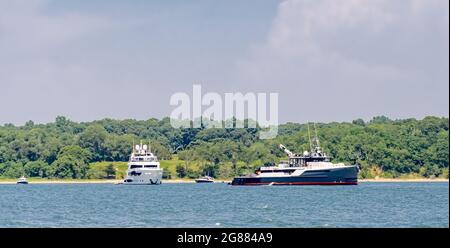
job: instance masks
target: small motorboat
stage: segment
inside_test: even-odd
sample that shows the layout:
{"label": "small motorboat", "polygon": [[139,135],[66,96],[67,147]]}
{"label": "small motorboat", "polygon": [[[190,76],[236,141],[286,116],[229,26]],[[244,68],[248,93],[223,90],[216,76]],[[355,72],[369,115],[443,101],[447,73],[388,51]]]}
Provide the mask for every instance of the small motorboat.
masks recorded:
{"label": "small motorboat", "polygon": [[19,178],[17,182],[17,184],[28,184],[27,178],[24,176],[23,176]]}
{"label": "small motorboat", "polygon": [[213,178],[209,176],[206,176],[199,178],[194,181],[197,183],[214,183],[214,178]]}

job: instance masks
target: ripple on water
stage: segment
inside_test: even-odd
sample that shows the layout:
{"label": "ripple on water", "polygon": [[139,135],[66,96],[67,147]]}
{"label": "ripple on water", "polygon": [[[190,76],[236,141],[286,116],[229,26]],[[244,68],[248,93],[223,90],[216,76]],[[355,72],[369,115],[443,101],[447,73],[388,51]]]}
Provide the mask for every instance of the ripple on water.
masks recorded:
{"label": "ripple on water", "polygon": [[158,186],[131,187],[99,184],[65,185],[36,185],[30,184],[24,187],[13,185],[0,185],[0,227],[321,227],[325,228],[340,227],[449,227],[449,192],[448,183],[362,183],[361,185],[348,187],[324,187],[318,186],[296,187],[237,187],[221,184],[198,185],[194,184],[165,184]]}

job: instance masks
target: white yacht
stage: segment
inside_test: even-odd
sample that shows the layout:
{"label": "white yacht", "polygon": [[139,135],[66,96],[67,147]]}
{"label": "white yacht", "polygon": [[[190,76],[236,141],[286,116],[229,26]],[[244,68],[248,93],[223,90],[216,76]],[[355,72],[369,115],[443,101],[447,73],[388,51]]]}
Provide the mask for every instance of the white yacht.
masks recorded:
{"label": "white yacht", "polygon": [[160,166],[157,156],[152,153],[147,145],[141,145],[143,144],[134,146],[128,165],[128,168],[124,179],[123,184],[134,185],[142,185],[161,184],[162,180],[163,170]]}
{"label": "white yacht", "polygon": [[17,184],[28,184],[27,178],[24,176],[23,176],[19,178],[17,182]]}
{"label": "white yacht", "polygon": [[196,183],[214,183],[214,178],[213,178],[209,176],[204,176],[195,180]]}

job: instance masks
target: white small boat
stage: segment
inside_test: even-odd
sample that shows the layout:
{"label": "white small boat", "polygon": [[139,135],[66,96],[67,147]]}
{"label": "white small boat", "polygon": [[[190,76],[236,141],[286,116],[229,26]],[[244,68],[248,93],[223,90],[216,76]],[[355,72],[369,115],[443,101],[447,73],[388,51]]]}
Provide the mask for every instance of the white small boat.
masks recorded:
{"label": "white small boat", "polygon": [[199,178],[194,181],[197,183],[214,183],[214,178],[213,178],[209,176],[206,176]]}
{"label": "white small boat", "polygon": [[17,182],[17,184],[28,184],[27,178],[24,176],[23,176],[19,178]]}

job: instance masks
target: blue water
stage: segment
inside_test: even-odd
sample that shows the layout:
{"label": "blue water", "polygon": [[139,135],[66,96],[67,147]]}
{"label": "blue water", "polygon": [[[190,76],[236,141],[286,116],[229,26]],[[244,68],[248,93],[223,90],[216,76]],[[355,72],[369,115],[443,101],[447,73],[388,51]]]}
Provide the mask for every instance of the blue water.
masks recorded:
{"label": "blue water", "polygon": [[449,227],[449,183],[363,183],[357,186],[281,186],[237,187],[224,184],[164,184],[157,186],[132,186],[99,184],[9,185],[0,185],[0,227]]}

